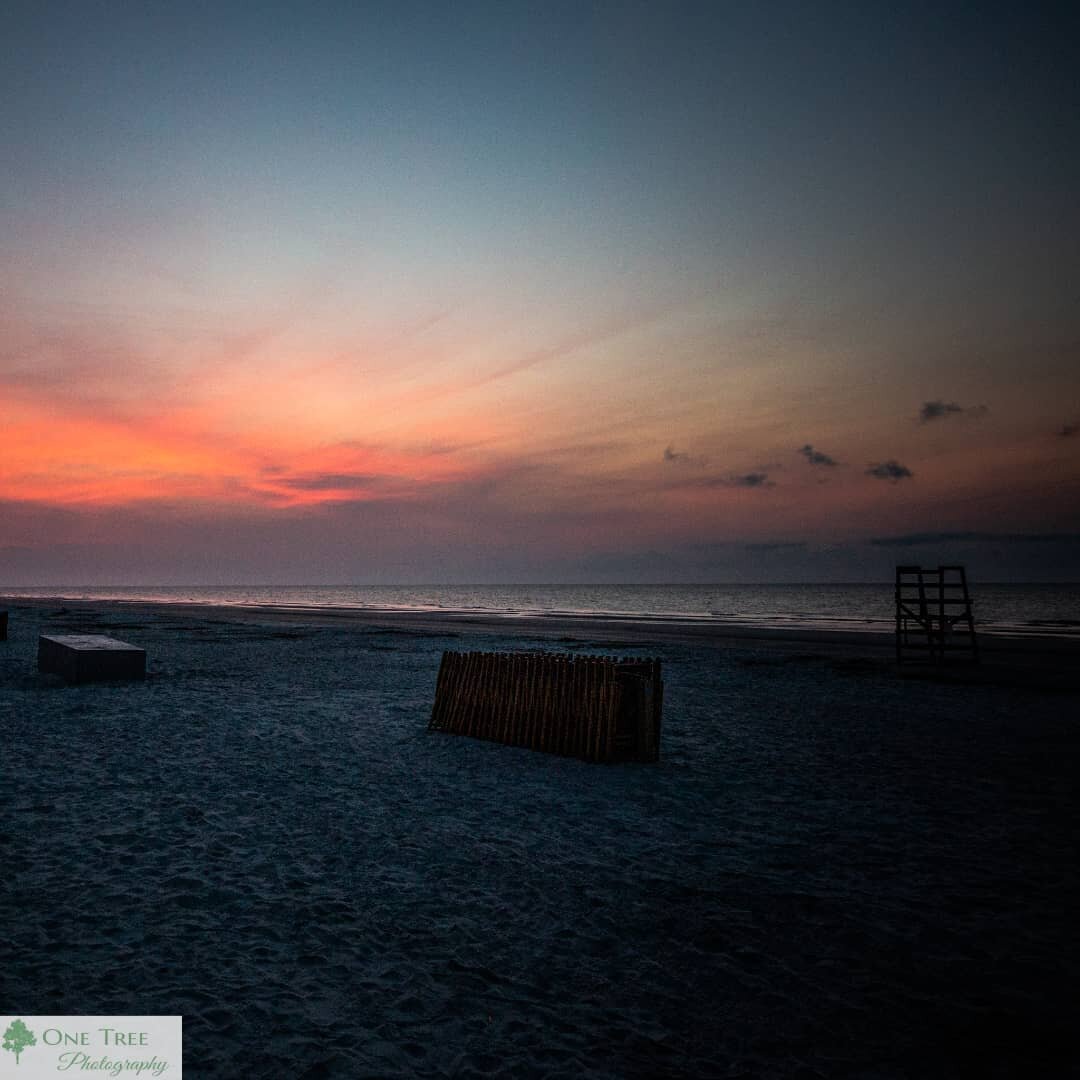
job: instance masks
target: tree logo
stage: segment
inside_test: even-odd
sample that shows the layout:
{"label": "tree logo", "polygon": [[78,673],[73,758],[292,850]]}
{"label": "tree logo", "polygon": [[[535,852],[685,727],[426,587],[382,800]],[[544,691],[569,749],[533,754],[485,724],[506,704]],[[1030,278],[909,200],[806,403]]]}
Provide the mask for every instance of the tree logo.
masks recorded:
{"label": "tree logo", "polygon": [[29,1030],[21,1019],[15,1019],[4,1032],[2,1045],[4,1050],[15,1052],[17,1066],[22,1051],[28,1047],[35,1045],[37,1041],[33,1032]]}

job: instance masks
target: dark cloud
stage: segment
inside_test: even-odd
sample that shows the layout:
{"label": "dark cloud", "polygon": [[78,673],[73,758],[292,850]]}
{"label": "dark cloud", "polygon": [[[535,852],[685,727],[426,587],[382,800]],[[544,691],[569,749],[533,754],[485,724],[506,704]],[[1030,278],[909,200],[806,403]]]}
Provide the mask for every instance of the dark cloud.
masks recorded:
{"label": "dark cloud", "polygon": [[679,487],[775,487],[765,468],[761,468],[754,472],[742,473],[727,473],[717,476],[699,476],[690,480],[680,481],[674,486]]}
{"label": "dark cloud", "polygon": [[908,547],[955,542],[979,543],[1037,544],[1050,543],[1074,543],[1080,540],[1080,534],[1056,533],[997,533],[978,531],[943,531],[914,533],[891,537],[873,538],[869,542],[872,546],[885,547]]}
{"label": "dark cloud", "polygon": [[881,463],[871,463],[866,470],[866,475],[872,476],[876,478],[896,482],[904,478],[909,478],[914,475],[908,468],[895,460],[891,459]]}
{"label": "dark cloud", "polygon": [[620,551],[610,550],[588,554],[579,558],[574,567],[577,576],[584,575],[584,580],[591,582],[601,577],[620,581],[630,578],[644,578],[648,580],[665,581],[671,576],[673,566],[679,565],[679,559],[670,552],[648,549],[635,551]]}
{"label": "dark cloud", "polygon": [[732,482],[732,486],[751,488],[755,488],[773,486],[772,482],[768,480],[768,474],[764,472],[753,472],[733,478]]}
{"label": "dark cloud", "polygon": [[778,552],[789,552],[806,549],[807,545],[806,541],[778,541],[776,542],[754,542],[743,545],[744,549],[749,552],[765,553]]}
{"label": "dark cloud", "polygon": [[730,487],[753,488],[762,488],[775,486],[773,482],[768,479],[768,474],[762,470],[748,473],[742,474],[703,477],[693,481],[691,486],[711,488]]}
{"label": "dark cloud", "polygon": [[798,452],[802,454],[810,464],[822,466],[837,466],[837,461],[821,451],[815,450],[811,444],[807,444],[800,448]]}
{"label": "dark cloud", "polygon": [[987,406],[983,405],[965,407],[956,402],[947,402],[940,400],[924,402],[919,414],[920,422],[924,423],[954,415],[963,414],[973,417],[979,417],[985,415],[988,411]]}
{"label": "dark cloud", "polygon": [[673,444],[669,444],[664,450],[662,459],[665,463],[682,467],[692,467],[700,469],[707,467],[709,463],[707,457],[693,455],[684,451],[677,451]]}
{"label": "dark cloud", "polygon": [[963,413],[963,407],[954,402],[947,403],[939,400],[925,402],[920,411],[920,420],[924,423],[953,414]]}
{"label": "dark cloud", "polygon": [[1073,422],[1075,423],[1065,423],[1057,432],[1058,436],[1064,438],[1068,438],[1076,435],[1080,430],[1080,424]]}
{"label": "dark cloud", "polygon": [[324,473],[305,476],[294,477],[275,481],[293,490],[306,491],[354,490],[371,488],[383,482],[387,478],[377,474],[349,473]]}

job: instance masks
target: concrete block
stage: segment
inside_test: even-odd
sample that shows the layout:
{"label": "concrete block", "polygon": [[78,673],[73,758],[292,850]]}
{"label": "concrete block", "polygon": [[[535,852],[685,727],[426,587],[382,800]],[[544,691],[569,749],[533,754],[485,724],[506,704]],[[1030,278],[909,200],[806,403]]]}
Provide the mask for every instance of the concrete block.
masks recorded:
{"label": "concrete block", "polygon": [[145,677],[146,654],[144,649],[102,635],[75,634],[71,635],[43,635],[39,636],[38,665],[40,671],[59,674],[70,683],[81,683],[95,681],[141,679]]}

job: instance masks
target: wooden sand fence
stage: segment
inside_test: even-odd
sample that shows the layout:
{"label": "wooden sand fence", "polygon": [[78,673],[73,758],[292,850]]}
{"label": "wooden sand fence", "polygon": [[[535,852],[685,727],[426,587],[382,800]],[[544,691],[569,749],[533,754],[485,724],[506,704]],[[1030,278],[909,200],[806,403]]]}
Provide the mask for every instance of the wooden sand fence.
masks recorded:
{"label": "wooden sand fence", "polygon": [[429,729],[476,737],[595,762],[656,761],[659,755],[663,687],[660,660],[542,653],[448,652],[443,653]]}

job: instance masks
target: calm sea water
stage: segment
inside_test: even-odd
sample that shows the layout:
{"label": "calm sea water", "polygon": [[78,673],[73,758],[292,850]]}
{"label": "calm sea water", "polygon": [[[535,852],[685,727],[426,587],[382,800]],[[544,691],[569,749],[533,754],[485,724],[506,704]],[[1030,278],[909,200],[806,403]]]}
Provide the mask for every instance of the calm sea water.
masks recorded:
{"label": "calm sea water", "polygon": [[[892,583],[829,585],[637,585],[361,586],[320,587],[298,586],[157,587],[153,586],[0,588],[0,596],[195,603],[213,605],[260,605],[489,613],[499,615],[607,614],[648,620],[669,618],[726,621],[757,626],[806,626],[875,630],[891,629],[893,614]],[[976,620],[982,629],[1004,632],[1080,634],[1080,584],[973,584]]]}

